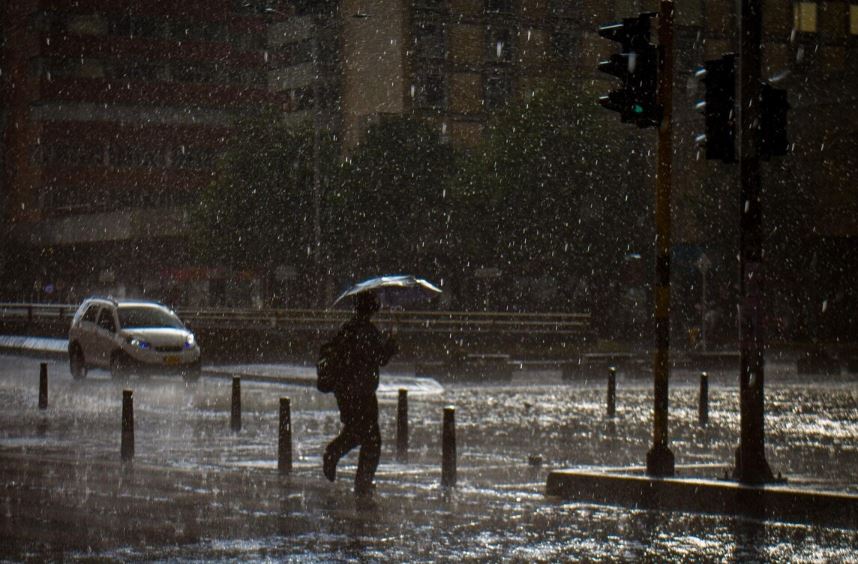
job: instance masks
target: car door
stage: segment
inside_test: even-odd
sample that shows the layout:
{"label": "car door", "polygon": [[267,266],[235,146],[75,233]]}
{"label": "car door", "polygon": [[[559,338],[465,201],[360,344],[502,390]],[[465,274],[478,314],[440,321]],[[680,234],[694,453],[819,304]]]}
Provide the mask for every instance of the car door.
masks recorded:
{"label": "car door", "polygon": [[77,327],[75,338],[82,350],[87,363],[92,363],[96,360],[97,354],[97,338],[96,330],[99,311],[101,307],[99,304],[90,304],[82,316]]}
{"label": "car door", "polygon": [[106,306],[99,311],[98,318],[95,329],[95,362],[102,366],[109,366],[110,355],[115,346],[115,334],[117,329],[114,312],[113,308]]}

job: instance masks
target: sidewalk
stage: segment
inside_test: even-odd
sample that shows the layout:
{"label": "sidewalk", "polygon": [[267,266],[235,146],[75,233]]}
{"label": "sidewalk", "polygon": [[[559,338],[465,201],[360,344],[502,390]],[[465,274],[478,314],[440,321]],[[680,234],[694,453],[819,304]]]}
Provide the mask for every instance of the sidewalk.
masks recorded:
{"label": "sidewalk", "polygon": [[[335,401],[310,386],[284,386],[267,382],[242,385],[242,431],[230,431],[230,382],[225,378],[204,378],[193,386],[171,377],[114,381],[102,370],[83,381],[71,380],[65,359],[47,360],[50,383],[48,409],[38,409],[40,359],[19,355],[1,355],[0,370],[0,479],[8,486],[0,492],[8,517],[0,522],[0,559],[230,560],[375,561],[457,561],[670,560],[849,560],[854,557],[855,531],[698,513],[684,506],[673,512],[626,506],[638,493],[604,503],[585,496],[545,496],[550,474],[576,468],[577,475],[637,467],[644,460],[651,441],[651,385],[628,380],[618,387],[616,417],[606,417],[602,382],[456,384],[409,401],[409,462],[396,462],[396,397],[380,397],[382,456],[375,502],[363,506],[351,493],[357,453],[343,459],[335,485],[322,478],[320,453],[340,428]],[[770,465],[789,479],[791,485],[858,494],[858,452],[851,448],[858,433],[853,382],[782,380],[767,393]],[[671,445],[683,477],[694,467],[709,476],[720,476],[732,462],[738,434],[737,401],[732,374],[712,385],[709,426],[700,428],[696,421],[696,387],[685,384],[671,388]],[[440,488],[442,412],[447,405],[455,406],[458,480],[454,489]],[[278,475],[278,406],[282,396],[290,397],[293,470],[290,476]],[[120,427],[123,390],[134,389],[135,456],[132,463],[120,462]],[[586,495],[599,494],[599,484],[618,492],[616,484],[599,479],[585,483]],[[676,491],[683,501],[695,494]]]}
{"label": "sidewalk", "polygon": [[[257,364],[240,364],[203,365],[202,374],[209,377],[228,378],[239,376],[243,379],[261,382],[269,382],[302,386],[315,387],[316,383],[315,367],[289,363],[269,363]],[[0,350],[30,355],[42,355],[49,358],[63,360],[67,358],[68,341],[64,339],[36,337],[0,335]],[[382,369],[379,386],[379,394],[395,394],[400,389],[406,389],[411,394],[437,394],[443,392],[443,387],[434,379],[427,377],[415,377],[395,365],[388,369]]]}
{"label": "sidewalk", "polygon": [[28,353],[40,353],[54,357],[59,355],[68,356],[68,343],[67,339],[48,338],[40,337],[20,336],[0,335],[0,350],[4,350]]}

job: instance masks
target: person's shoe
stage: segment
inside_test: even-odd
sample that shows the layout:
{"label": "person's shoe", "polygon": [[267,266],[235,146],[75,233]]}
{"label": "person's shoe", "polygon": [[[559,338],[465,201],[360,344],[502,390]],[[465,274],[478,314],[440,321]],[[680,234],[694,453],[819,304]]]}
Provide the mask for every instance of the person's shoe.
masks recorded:
{"label": "person's shoe", "polygon": [[354,491],[355,496],[365,498],[371,498],[375,492],[376,488],[375,483],[369,483],[367,484],[356,484]]}
{"label": "person's shoe", "polygon": [[323,474],[329,481],[334,482],[336,477],[336,468],[337,462],[331,454],[326,451],[323,456]]}

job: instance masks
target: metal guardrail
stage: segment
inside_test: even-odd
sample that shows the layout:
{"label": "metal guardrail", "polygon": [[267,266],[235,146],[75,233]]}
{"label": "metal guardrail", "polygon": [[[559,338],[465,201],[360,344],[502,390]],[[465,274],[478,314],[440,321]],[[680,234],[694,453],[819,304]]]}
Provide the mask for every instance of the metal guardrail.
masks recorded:
{"label": "metal guardrail", "polygon": [[[433,333],[454,335],[488,333],[524,334],[583,335],[589,331],[590,315],[586,313],[516,313],[494,312],[414,311],[381,311],[374,318],[379,326],[407,333]],[[350,317],[351,311],[344,310],[280,309],[179,308],[175,311],[186,323],[195,328],[225,329],[240,328],[281,328],[295,330],[322,330],[336,327]],[[79,306],[70,304],[20,303],[0,303],[0,320],[36,322],[70,321]]]}

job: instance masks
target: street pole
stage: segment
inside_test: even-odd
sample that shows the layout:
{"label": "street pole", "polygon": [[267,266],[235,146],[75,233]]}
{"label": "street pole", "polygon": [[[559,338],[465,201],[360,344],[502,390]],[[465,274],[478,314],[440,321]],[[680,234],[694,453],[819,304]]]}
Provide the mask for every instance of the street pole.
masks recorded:
{"label": "street pole", "polygon": [[741,295],[740,316],[740,443],[737,449],[734,476],[740,482],[758,484],[773,481],[773,475],[765,457],[764,418],[764,350],[762,291],[764,282],[764,272],[762,258],[762,216],[758,126],[760,117],[761,82],[761,19],[762,2],[758,0],[737,0],[740,14],[739,22],[740,44],[737,97],[740,180],[740,282]]}
{"label": "street pole", "polygon": [[315,15],[312,47],[312,53],[314,73],[312,89],[313,93],[313,109],[312,174],[313,234],[313,249],[312,255],[314,274],[313,286],[316,288],[315,305],[321,305],[322,295],[320,291],[324,286],[321,280],[322,265],[321,256],[321,200],[320,161],[321,143],[320,136],[321,122],[319,96],[321,90],[319,86],[321,67],[319,60],[319,34],[321,30]]}
{"label": "street pole", "polygon": [[674,472],[674,456],[668,446],[668,415],[670,307],[671,197],[673,44],[673,14],[674,6],[672,0],[661,0],[659,7],[659,44],[658,99],[662,109],[662,118],[658,133],[658,142],[655,215],[656,237],[655,329],[656,348],[653,365],[654,379],[654,416],[653,445],[646,455],[647,474],[654,476],[672,476]]}

